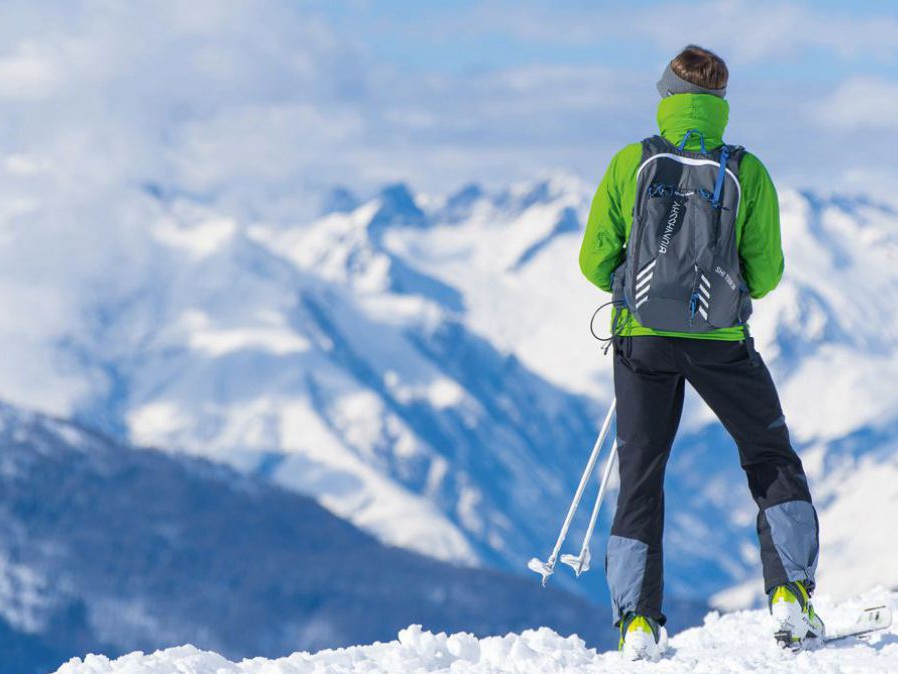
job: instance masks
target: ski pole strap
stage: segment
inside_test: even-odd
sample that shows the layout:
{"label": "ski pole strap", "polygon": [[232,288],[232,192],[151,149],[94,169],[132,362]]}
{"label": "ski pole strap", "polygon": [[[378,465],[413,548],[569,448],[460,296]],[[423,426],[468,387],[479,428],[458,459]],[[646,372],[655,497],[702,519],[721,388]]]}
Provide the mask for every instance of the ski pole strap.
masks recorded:
{"label": "ski pole strap", "polygon": [[696,129],[689,129],[686,133],[679,145],[678,148],[681,151],[685,149],[685,146],[688,140],[693,133],[697,134],[700,140],[700,146],[702,154],[707,154],[704,137],[700,131]]}
{"label": "ski pole strap", "polygon": [[[590,332],[595,339],[604,344],[603,354],[606,354],[613,344],[614,340],[619,336],[619,333],[622,328],[620,318],[623,310],[626,306],[626,302],[619,300],[612,300],[599,306],[593,314],[590,320]],[[612,306],[612,319],[611,334],[607,337],[603,337],[597,334],[594,328],[594,323],[596,316],[607,306]]]}
{"label": "ski pole strap", "polygon": [[727,162],[731,149],[729,145],[724,145],[721,151],[720,164],[711,203],[715,209],[721,209],[721,198],[726,169]]}

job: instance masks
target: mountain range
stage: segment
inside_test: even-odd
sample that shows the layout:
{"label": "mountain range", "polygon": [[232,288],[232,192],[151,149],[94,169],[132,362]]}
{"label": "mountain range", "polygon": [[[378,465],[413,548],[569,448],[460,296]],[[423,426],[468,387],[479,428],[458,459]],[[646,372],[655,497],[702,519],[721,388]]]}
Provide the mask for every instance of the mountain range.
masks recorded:
{"label": "mountain range", "polygon": [[[93,429],[115,445],[152,446],[234,468],[227,479],[251,479],[306,497],[383,543],[457,565],[523,574],[526,558],[548,554],[612,393],[609,359],[590,335],[589,318],[606,297],[582,278],[575,262],[592,187],[564,173],[494,191],[471,184],[448,196],[423,195],[402,184],[362,197],[343,187],[322,196],[320,216],[292,221],[281,209],[244,211],[223,200],[187,194],[153,184],[135,186],[113,204],[117,222],[80,220],[90,253],[41,246],[64,226],[35,206],[23,227],[20,214],[8,215],[0,250],[0,292],[14,300],[19,320],[0,326],[0,340],[16,365],[17,380],[0,367],[1,396]],[[785,190],[780,196],[787,271],[781,287],[757,304],[751,327],[777,382],[795,444],[804,459],[822,517],[821,589],[845,597],[870,584],[898,585],[898,573],[887,563],[894,545],[874,527],[857,526],[872,513],[891,512],[898,461],[898,321],[892,308],[898,293],[896,211],[868,199]],[[732,442],[701,402],[691,395],[668,471],[667,584],[669,598],[735,608],[758,604],[760,589],[753,509]],[[602,573],[593,571],[577,584],[567,573],[555,577],[564,588],[604,603]],[[593,554],[598,559],[613,507],[603,509]],[[570,532],[574,549],[586,523],[584,512]]]}

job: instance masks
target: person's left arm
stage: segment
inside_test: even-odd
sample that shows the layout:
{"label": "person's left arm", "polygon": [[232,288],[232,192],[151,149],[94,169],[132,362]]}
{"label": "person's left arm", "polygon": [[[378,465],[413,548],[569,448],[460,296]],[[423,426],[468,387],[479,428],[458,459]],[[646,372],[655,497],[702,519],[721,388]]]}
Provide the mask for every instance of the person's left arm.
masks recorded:
{"label": "person's left arm", "polygon": [[628,229],[626,219],[630,215],[623,212],[622,197],[627,181],[633,179],[634,167],[638,165],[642,155],[642,147],[639,142],[625,147],[613,157],[593,198],[579,255],[580,270],[588,280],[606,292],[611,292],[611,274],[623,260],[625,243]]}

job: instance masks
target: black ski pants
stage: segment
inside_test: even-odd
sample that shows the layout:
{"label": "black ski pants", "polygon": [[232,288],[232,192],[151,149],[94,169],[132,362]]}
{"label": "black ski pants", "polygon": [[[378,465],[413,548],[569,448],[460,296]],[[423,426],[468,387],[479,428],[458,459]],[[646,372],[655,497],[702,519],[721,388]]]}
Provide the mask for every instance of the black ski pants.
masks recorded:
{"label": "black ski pants", "polygon": [[818,551],[818,525],[802,463],[793,449],[775,386],[766,365],[749,342],[655,336],[616,337],[614,353],[614,380],[617,399],[617,429],[620,481],[617,507],[606,554],[606,573],[612,598],[615,624],[630,611],[652,617],[663,624],[666,619],[662,611],[663,579],[664,472],[683,409],[685,382],[689,382],[720,420],[735,441],[752,496],[759,507],[758,531],[766,592],[788,581],[802,580],[813,590]]}

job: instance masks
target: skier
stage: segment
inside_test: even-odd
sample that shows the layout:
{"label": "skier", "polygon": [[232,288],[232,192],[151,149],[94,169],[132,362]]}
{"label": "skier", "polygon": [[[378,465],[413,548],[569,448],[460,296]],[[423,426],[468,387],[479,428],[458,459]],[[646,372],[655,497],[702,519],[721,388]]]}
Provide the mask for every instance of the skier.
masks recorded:
{"label": "skier", "polygon": [[755,348],[746,323],[753,299],[759,299],[778,286],[784,268],[776,190],[761,160],[741,148],[722,143],[729,110],[725,97],[729,71],[722,59],[708,50],[690,44],[669,63],[657,85],[662,99],[656,112],[660,135],[626,146],[613,157],[592,203],[579,260],[583,275],[602,290],[613,293],[612,331],[620,480],[619,500],[606,553],[606,571],[622,653],[631,660],[660,658],[659,633],[666,619],[662,609],[663,571],[664,470],[681,416],[686,380],[699,393],[734,439],[759,513],[757,521],[765,588],[779,641],[796,649],[823,637],[824,626],[811,605],[818,554],[818,521],[801,461],[793,449],[774,382]]}

